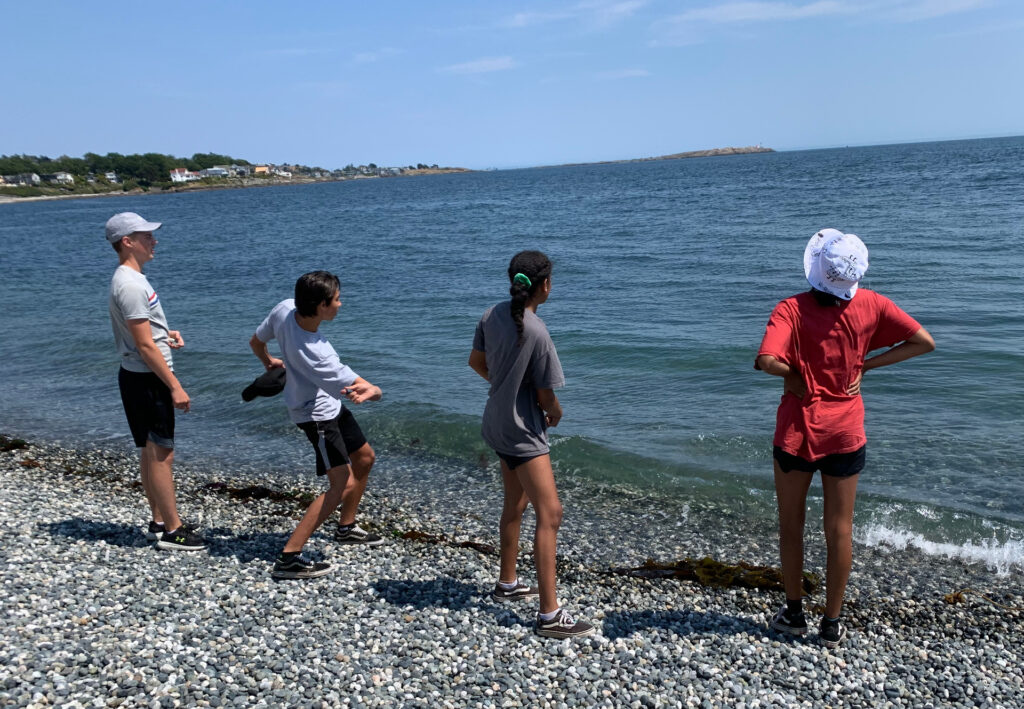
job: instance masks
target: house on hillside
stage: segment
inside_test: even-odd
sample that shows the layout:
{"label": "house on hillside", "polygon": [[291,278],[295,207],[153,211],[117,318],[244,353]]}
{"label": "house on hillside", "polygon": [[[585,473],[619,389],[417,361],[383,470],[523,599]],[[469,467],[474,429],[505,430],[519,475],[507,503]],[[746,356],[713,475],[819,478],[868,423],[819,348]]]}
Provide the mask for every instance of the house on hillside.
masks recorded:
{"label": "house on hillside", "polygon": [[63,185],[74,185],[74,176],[70,173],[61,171],[54,174],[52,182]]}
{"label": "house on hillside", "polygon": [[199,176],[202,177],[225,178],[230,176],[230,173],[227,168],[215,166],[214,167],[203,169],[199,171]]}
{"label": "house on hillside", "polygon": [[108,171],[104,173],[105,180],[112,184],[118,184],[119,180],[118,175],[113,171]]}
{"label": "house on hillside", "polygon": [[42,180],[38,174],[34,173],[21,173],[23,174],[9,175],[4,176],[3,180],[5,184],[16,186],[36,186],[41,184]]}
{"label": "house on hillside", "polygon": [[270,167],[267,165],[256,165],[252,167],[252,174],[257,175],[270,175]]}
{"label": "house on hillside", "polygon": [[251,170],[250,166],[245,166],[233,164],[228,167],[228,169],[234,176],[239,177],[247,177],[251,174]]}
{"label": "house on hillside", "polygon": [[170,178],[172,183],[184,183],[200,180],[200,173],[191,171],[184,167],[180,167],[170,170]]}

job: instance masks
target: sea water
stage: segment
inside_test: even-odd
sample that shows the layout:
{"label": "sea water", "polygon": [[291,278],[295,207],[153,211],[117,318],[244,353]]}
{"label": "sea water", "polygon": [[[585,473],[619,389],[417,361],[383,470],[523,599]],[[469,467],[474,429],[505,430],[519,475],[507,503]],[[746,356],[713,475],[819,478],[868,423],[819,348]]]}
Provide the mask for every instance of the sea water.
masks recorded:
{"label": "sea water", "polygon": [[343,308],[323,330],[348,365],[386,391],[384,401],[359,407],[358,417],[380,457],[427,484],[454,487],[497,464],[478,434],[487,385],[466,365],[477,320],[486,307],[507,297],[506,263],[518,249],[542,249],[555,261],[552,295],[539,311],[557,346],[567,378],[561,397],[566,417],[552,433],[552,457],[560,480],[634,486],[671,499],[707,499],[772,516],[771,439],[782,382],[751,368],[769,314],[776,301],[806,289],[801,259],[808,237],[825,226],[859,234],[869,247],[871,266],[863,285],[886,294],[929,329],[938,344],[935,353],[866,374],[863,385],[870,453],[858,497],[857,534],[863,543],[907,545],[982,562],[1002,571],[1024,563],[1024,137],[617,164],[543,168],[217,191],[0,205],[0,430],[38,440],[131,447],[116,387],[117,360],[107,314],[107,288],[117,257],[103,239],[103,223],[114,212],[131,210],[162,223],[156,257],[145,269],[186,348],[175,353],[176,372],[193,399],[193,412],[178,417],[178,460],[204,461],[291,476],[308,476],[313,463],[303,436],[289,423],[280,398],[242,403],[239,393],[262,369],[247,345],[255,327],[277,302],[291,296],[296,276],[321,267],[341,276]]}

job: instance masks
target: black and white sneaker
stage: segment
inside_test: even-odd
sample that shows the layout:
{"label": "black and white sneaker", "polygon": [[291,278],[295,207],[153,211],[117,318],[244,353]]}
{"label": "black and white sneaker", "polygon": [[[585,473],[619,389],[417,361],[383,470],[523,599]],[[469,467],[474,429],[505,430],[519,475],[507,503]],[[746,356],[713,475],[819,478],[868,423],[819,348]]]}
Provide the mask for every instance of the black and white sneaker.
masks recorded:
{"label": "black and white sneaker", "polygon": [[384,540],[381,536],[367,531],[356,525],[349,528],[344,528],[340,526],[336,529],[335,540],[341,544],[351,545],[378,546],[384,544]]}
{"label": "black and white sneaker", "polygon": [[807,633],[808,628],[805,616],[802,612],[792,616],[785,605],[778,611],[769,625],[772,630],[792,635],[801,636]]}
{"label": "black and white sneaker", "polygon": [[196,551],[205,549],[207,545],[204,539],[195,533],[193,529],[187,525],[182,525],[179,529],[172,531],[165,531],[156,543],[156,547],[163,550],[182,551]]}
{"label": "black and white sneaker", "polygon": [[159,541],[166,530],[163,524],[150,521],[146,534],[146,539],[151,542]]}
{"label": "black and white sneaker", "polygon": [[508,589],[502,587],[500,583],[496,584],[494,589],[491,595],[494,600],[501,601],[509,601],[523,599],[531,599],[539,596],[539,588],[520,583],[517,581],[513,587]]}
{"label": "black and white sneaker", "polygon": [[286,553],[282,552],[278,557],[271,574],[274,579],[311,579],[326,575],[331,572],[331,565],[325,562],[314,562],[301,553]]}
{"label": "black and white sneaker", "polygon": [[819,627],[819,641],[824,647],[832,649],[838,647],[847,635],[847,631],[844,624],[840,620],[830,621],[823,619]]}
{"label": "black and white sneaker", "polygon": [[596,632],[595,626],[582,621],[577,621],[567,612],[560,608],[557,614],[552,620],[543,620],[538,613],[535,625],[535,631],[539,636],[557,638],[568,638],[588,636]]}

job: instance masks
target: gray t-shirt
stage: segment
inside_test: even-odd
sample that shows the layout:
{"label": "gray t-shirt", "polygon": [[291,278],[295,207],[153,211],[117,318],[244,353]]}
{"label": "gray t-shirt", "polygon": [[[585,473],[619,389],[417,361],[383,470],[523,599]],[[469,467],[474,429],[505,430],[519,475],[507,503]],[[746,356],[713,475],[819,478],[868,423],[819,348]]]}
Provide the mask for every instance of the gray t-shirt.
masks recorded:
{"label": "gray t-shirt", "polygon": [[125,265],[120,265],[111,279],[109,298],[109,311],[116,346],[121,358],[121,367],[129,371],[145,373],[151,371],[142,358],[125,321],[145,319],[149,321],[153,340],[162,354],[169,368],[173,370],[172,354],[169,344],[168,324],[159,297],[143,274]]}
{"label": "gray t-shirt", "polygon": [[517,344],[518,335],[508,300],[490,308],[484,313],[476,329],[473,349],[485,353],[491,387],[482,420],[482,437],[497,453],[519,457],[541,455],[549,451],[544,414],[537,401],[537,390],[564,387],[564,377],[558,356],[545,324],[537,315],[528,309],[524,311],[522,345]]}
{"label": "gray t-shirt", "polygon": [[294,423],[332,420],[341,412],[342,389],[354,383],[359,376],[347,366],[341,363],[334,347],[318,332],[310,332],[300,327],[295,316],[297,311],[293,298],[279,303],[259,326],[255,334],[260,341],[267,343],[274,339],[278,341],[287,373],[284,394],[290,417]]}

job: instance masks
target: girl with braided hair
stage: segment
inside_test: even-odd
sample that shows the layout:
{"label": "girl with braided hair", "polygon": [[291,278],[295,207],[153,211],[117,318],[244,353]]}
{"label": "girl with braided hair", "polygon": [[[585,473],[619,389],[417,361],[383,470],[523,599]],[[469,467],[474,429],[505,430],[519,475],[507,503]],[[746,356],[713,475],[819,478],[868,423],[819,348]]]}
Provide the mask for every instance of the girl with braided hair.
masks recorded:
{"label": "girl with braided hair", "polygon": [[[508,269],[510,299],[486,310],[477,326],[469,366],[491,384],[483,416],[482,436],[500,458],[505,500],[500,521],[500,575],[491,597],[500,601],[528,599],[539,596],[539,610],[534,629],[539,635],[559,638],[585,636],[596,632],[591,624],[574,620],[558,603],[556,592],[556,537],[563,516],[550,459],[546,429],[557,425],[563,413],[553,389],[564,386],[564,377],[554,345],[543,321],[536,314],[537,308],[547,300],[551,291],[551,261],[539,251],[523,251],[513,256]],[[533,505],[536,515],[534,553],[539,589],[519,582],[516,571],[521,521],[528,502]]]}

